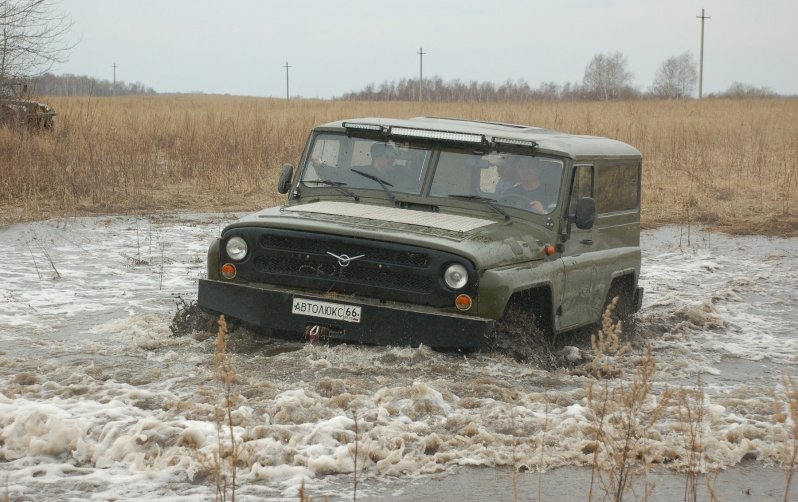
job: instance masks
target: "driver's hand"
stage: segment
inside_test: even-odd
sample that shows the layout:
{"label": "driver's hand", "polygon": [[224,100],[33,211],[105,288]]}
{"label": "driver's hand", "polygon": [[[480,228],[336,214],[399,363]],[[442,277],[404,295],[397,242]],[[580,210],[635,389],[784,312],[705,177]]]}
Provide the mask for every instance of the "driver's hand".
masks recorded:
{"label": "driver's hand", "polygon": [[318,167],[323,163],[318,155],[314,154],[315,155],[311,155],[310,160],[311,165],[314,167]]}
{"label": "driver's hand", "polygon": [[532,210],[533,211],[540,214],[545,214],[546,210],[541,202],[536,200],[537,201],[531,201],[529,205]]}

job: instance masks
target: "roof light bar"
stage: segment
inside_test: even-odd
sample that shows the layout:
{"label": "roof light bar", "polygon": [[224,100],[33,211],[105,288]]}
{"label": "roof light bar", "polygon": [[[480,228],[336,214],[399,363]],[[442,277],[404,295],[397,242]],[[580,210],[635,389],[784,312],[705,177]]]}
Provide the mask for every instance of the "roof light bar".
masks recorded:
{"label": "roof light bar", "polygon": [[496,144],[500,144],[518,146],[524,146],[532,148],[536,148],[538,145],[537,141],[520,139],[506,138],[494,137],[492,141]]}
{"label": "roof light bar", "polygon": [[486,142],[484,135],[444,131],[398,127],[391,127],[390,134],[394,136],[418,138],[466,143],[482,144]]}
{"label": "roof light bar", "polygon": [[364,130],[369,131],[380,132],[384,131],[384,126],[377,124],[360,123],[350,122],[345,122],[341,125],[347,129],[353,129]]}

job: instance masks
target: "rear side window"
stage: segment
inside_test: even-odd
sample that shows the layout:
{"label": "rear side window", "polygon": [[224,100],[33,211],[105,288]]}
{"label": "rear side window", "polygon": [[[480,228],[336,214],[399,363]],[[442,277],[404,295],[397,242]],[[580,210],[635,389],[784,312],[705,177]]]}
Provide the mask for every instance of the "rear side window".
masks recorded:
{"label": "rear side window", "polygon": [[596,200],[598,213],[606,213],[633,210],[639,207],[640,173],[640,164],[604,164],[597,169],[597,181]]}

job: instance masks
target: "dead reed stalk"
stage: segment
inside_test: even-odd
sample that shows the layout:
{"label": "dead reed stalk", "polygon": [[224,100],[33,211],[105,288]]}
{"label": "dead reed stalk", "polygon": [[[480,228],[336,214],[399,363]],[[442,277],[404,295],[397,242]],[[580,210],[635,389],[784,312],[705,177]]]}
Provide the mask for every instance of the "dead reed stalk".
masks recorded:
{"label": "dead reed stalk", "polygon": [[357,498],[358,478],[358,466],[359,444],[359,434],[358,417],[356,409],[351,411],[354,423],[355,440],[354,444],[353,461],[353,502],[356,502]]}
{"label": "dead reed stalk", "polygon": [[[216,342],[216,350],[214,356],[214,374],[221,396],[221,401],[216,405],[214,416],[217,433],[217,451],[215,459],[215,476],[216,500],[224,502],[235,502],[237,475],[237,463],[239,451],[234,429],[234,422],[232,413],[238,403],[239,397],[234,390],[234,383],[236,376],[230,356],[226,351],[228,328],[224,316],[220,315],[218,319],[218,328]],[[228,441],[225,441],[225,426],[227,430]]]}
{"label": "dead reed stalk", "polygon": [[[638,472],[637,462],[643,460],[643,468],[647,472],[648,466],[646,438],[662,414],[670,397],[667,391],[658,397],[654,396],[652,391],[656,366],[651,344],[647,345],[644,354],[630,362],[631,350],[630,344],[621,340],[622,330],[621,321],[614,322],[612,318],[619,299],[615,297],[604,312],[601,330],[591,338],[593,355],[592,368],[593,381],[589,384],[587,401],[595,420],[591,480],[587,499],[592,501],[596,481],[602,484],[605,496],[617,502],[622,501],[627,490],[631,487]],[[633,362],[631,375],[627,375],[626,364]],[[650,495],[651,485],[646,485],[646,497]],[[605,471],[608,479],[602,478]]]}
{"label": "dead reed stalk", "polygon": [[[53,271],[52,279],[57,280],[61,279],[62,277],[60,273],[56,267],[52,257],[44,245],[43,245],[38,237],[34,237],[33,241],[35,241],[39,248],[45,256],[46,259]],[[38,267],[37,270],[38,273]]]}
{"label": "dead reed stalk", "polygon": [[798,386],[793,376],[783,376],[783,383],[784,390],[781,394],[774,392],[774,423],[783,427],[783,438],[776,443],[780,445],[777,454],[786,476],[786,483],[783,501],[792,500],[789,495],[793,478],[798,467]]}
{"label": "dead reed stalk", "polygon": [[692,389],[680,388],[677,394],[677,398],[679,406],[679,422],[686,427],[686,438],[687,462],[684,493],[684,502],[696,502],[698,498],[698,478],[705,464],[704,423],[705,412],[704,391],[701,378],[699,373],[696,387]]}

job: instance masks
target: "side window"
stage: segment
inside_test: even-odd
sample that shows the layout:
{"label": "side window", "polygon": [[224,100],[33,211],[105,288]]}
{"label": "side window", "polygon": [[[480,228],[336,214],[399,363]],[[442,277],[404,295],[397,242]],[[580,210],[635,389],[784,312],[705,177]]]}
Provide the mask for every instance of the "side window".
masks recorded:
{"label": "side window", "polygon": [[576,205],[576,201],[583,197],[594,197],[594,174],[594,170],[593,166],[587,165],[578,165],[574,167],[574,175],[571,192],[571,196],[569,210],[569,214],[572,215],[575,213]]}
{"label": "side window", "polygon": [[636,209],[639,204],[640,174],[640,164],[617,164],[615,165],[601,165],[598,171],[597,190],[597,213],[606,213],[631,210]]}

